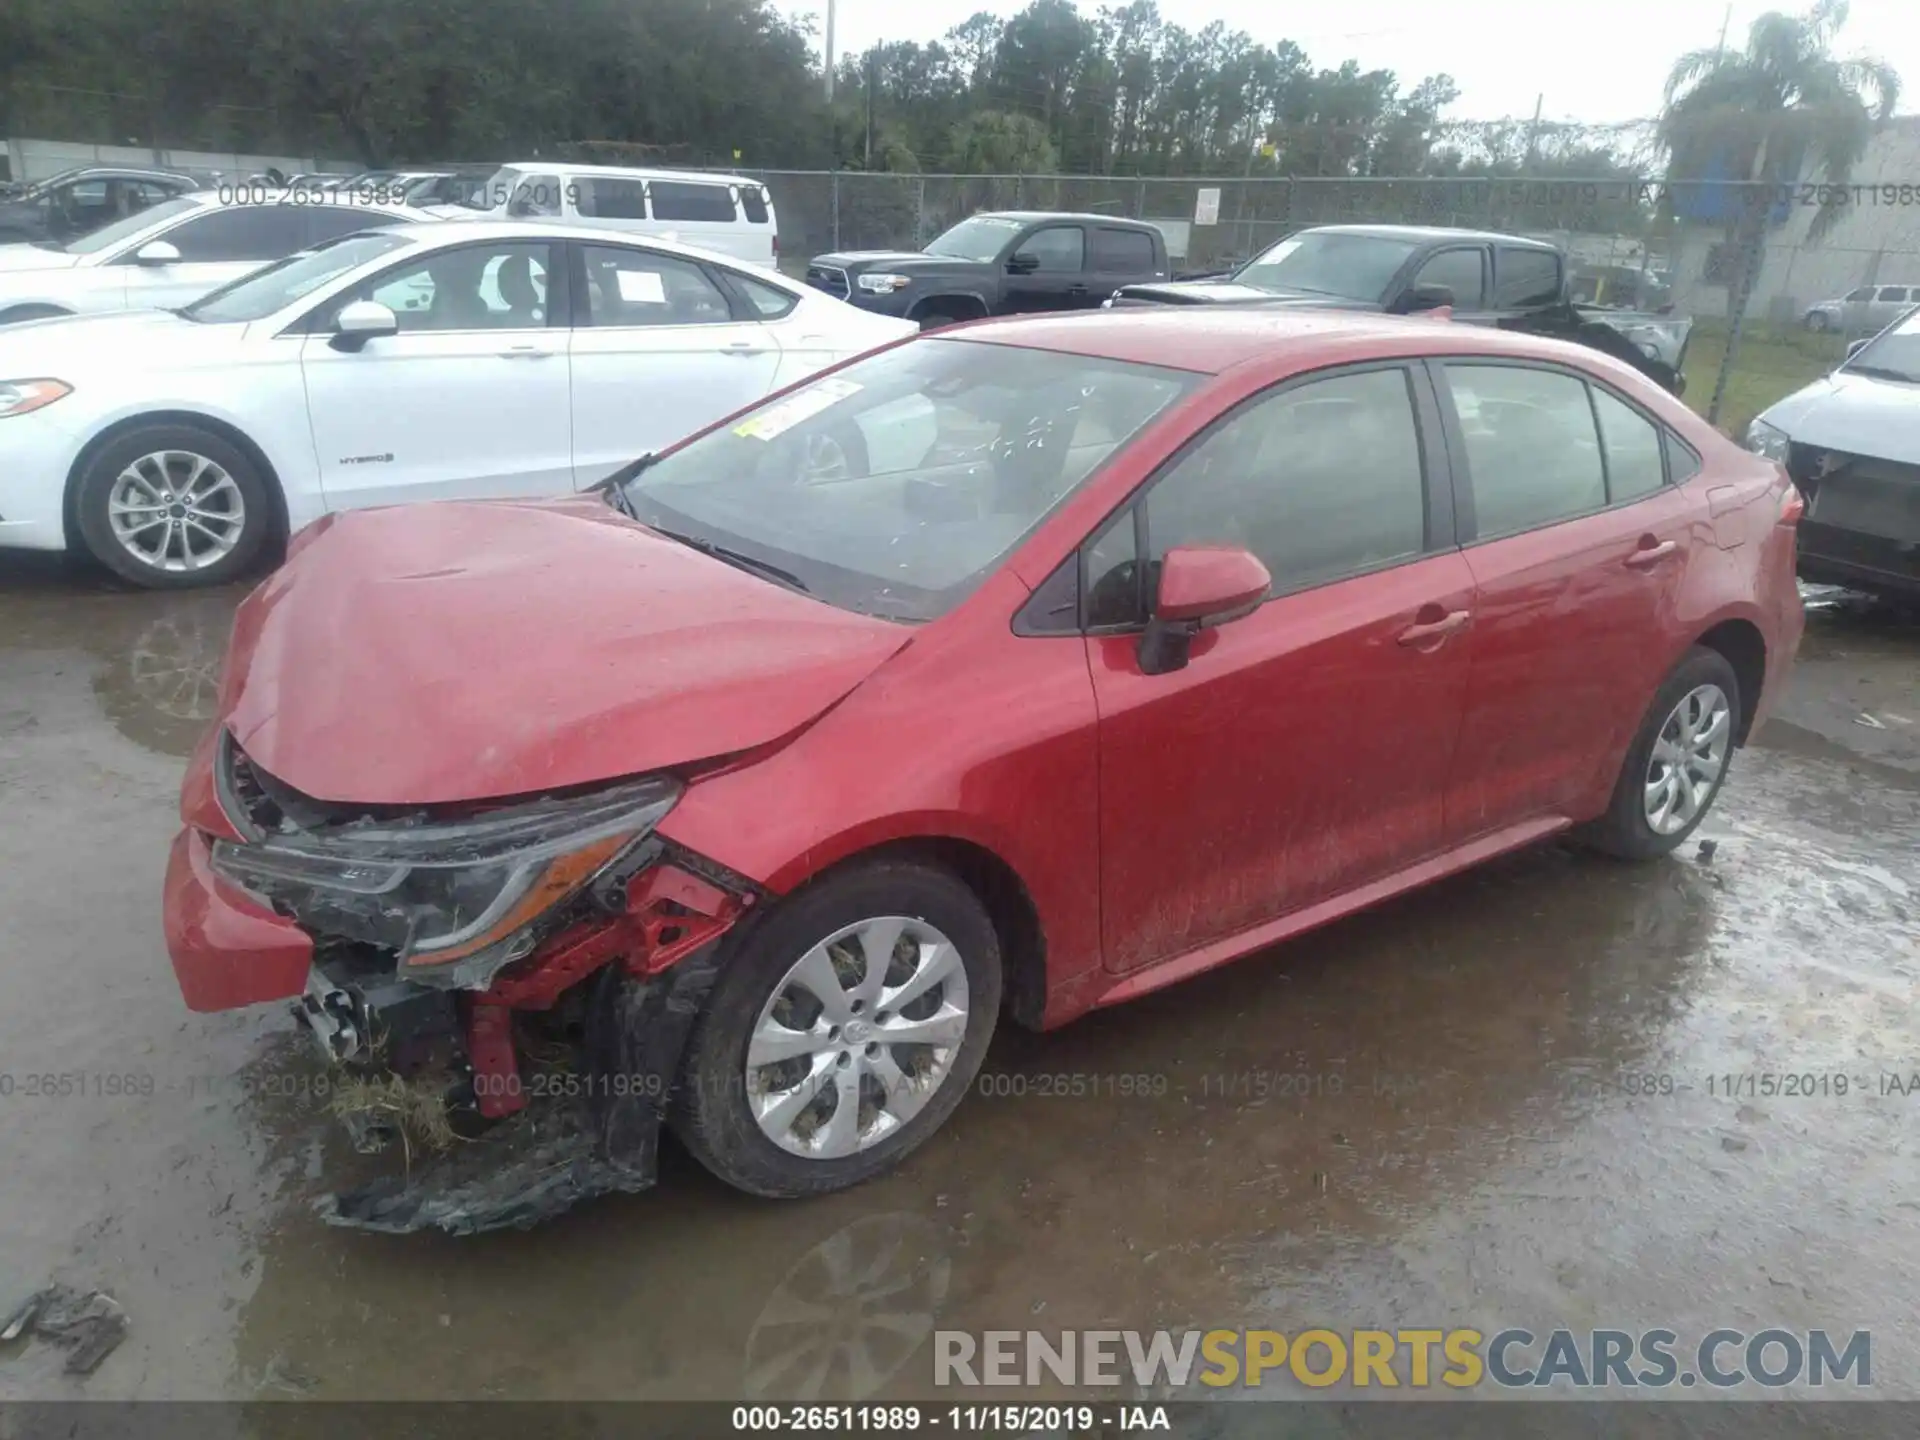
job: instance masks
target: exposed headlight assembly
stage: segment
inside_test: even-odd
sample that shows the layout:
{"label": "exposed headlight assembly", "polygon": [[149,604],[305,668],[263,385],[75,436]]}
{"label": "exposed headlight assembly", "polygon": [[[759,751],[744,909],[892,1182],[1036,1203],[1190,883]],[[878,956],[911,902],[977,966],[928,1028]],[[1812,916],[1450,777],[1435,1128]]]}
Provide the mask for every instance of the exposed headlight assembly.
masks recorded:
{"label": "exposed headlight assembly", "polygon": [[856,279],[856,285],[860,290],[875,294],[890,294],[911,284],[911,278],[897,273],[873,273],[860,275]]}
{"label": "exposed headlight assembly", "polygon": [[651,832],[678,799],[682,787],[671,778],[652,777],[581,797],[508,806],[464,820],[360,821],[318,830],[273,833],[254,843],[214,842],[214,869],[237,885],[271,902],[318,935],[357,940],[393,949],[411,974],[473,958],[474,984],[533,949],[533,922],[574,894]]}
{"label": "exposed headlight assembly", "polygon": [[1757,417],[1751,424],[1746,435],[1746,447],[1752,452],[1785,465],[1788,459],[1790,440],[1786,433]]}
{"label": "exposed headlight assembly", "polygon": [[64,382],[53,378],[33,378],[0,382],[0,419],[28,413],[43,408],[72,393],[72,387]]}

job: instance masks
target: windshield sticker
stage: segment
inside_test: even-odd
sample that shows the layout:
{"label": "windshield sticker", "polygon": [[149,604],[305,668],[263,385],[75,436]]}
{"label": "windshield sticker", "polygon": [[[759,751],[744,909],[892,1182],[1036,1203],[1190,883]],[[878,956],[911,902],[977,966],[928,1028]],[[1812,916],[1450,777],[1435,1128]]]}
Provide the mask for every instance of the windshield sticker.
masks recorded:
{"label": "windshield sticker", "polygon": [[734,428],[733,433],[741,437],[770,441],[799,423],[860,392],[863,387],[858,383],[842,379],[832,378],[819,381]]}

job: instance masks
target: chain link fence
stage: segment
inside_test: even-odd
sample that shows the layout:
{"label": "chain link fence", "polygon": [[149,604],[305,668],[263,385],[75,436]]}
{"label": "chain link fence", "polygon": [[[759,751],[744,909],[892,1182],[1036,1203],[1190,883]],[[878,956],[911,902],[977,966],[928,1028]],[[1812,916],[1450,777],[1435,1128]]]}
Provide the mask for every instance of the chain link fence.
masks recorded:
{"label": "chain link fence", "polygon": [[1684,368],[1688,401],[1736,436],[1760,410],[1839,364],[1850,342],[1874,334],[1920,299],[1920,185],[1879,181],[1845,188],[1597,179],[1129,177],[749,171],[768,185],[778,212],[785,266],[798,275],[809,256],[834,250],[917,249],[948,227],[982,210],[1056,210],[1148,220],[1163,229],[1177,275],[1228,271],[1298,229],[1323,224],[1385,223],[1474,228],[1551,240],[1569,254],[1572,295],[1579,303],[1660,312],[1693,320]]}

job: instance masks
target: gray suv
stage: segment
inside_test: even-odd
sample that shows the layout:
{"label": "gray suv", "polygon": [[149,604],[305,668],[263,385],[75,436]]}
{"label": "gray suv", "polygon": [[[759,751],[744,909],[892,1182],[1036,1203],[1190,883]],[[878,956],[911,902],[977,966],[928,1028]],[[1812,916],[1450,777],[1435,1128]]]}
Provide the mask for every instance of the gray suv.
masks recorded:
{"label": "gray suv", "polygon": [[1849,333],[1866,333],[1876,331],[1890,323],[1912,303],[1920,300],[1920,285],[1892,284],[1871,284],[1858,287],[1839,298],[1820,301],[1809,307],[1803,315],[1803,323],[1811,331],[1843,330]]}

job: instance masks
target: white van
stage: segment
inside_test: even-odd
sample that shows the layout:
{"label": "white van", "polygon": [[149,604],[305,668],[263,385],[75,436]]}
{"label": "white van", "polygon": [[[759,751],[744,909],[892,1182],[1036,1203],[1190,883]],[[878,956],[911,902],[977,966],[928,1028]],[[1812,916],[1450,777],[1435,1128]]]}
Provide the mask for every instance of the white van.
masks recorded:
{"label": "white van", "polygon": [[535,162],[506,165],[485,180],[474,182],[458,204],[429,206],[429,212],[449,218],[549,218],[573,225],[658,235],[770,268],[778,268],[777,221],[769,193],[761,182],[729,174]]}

